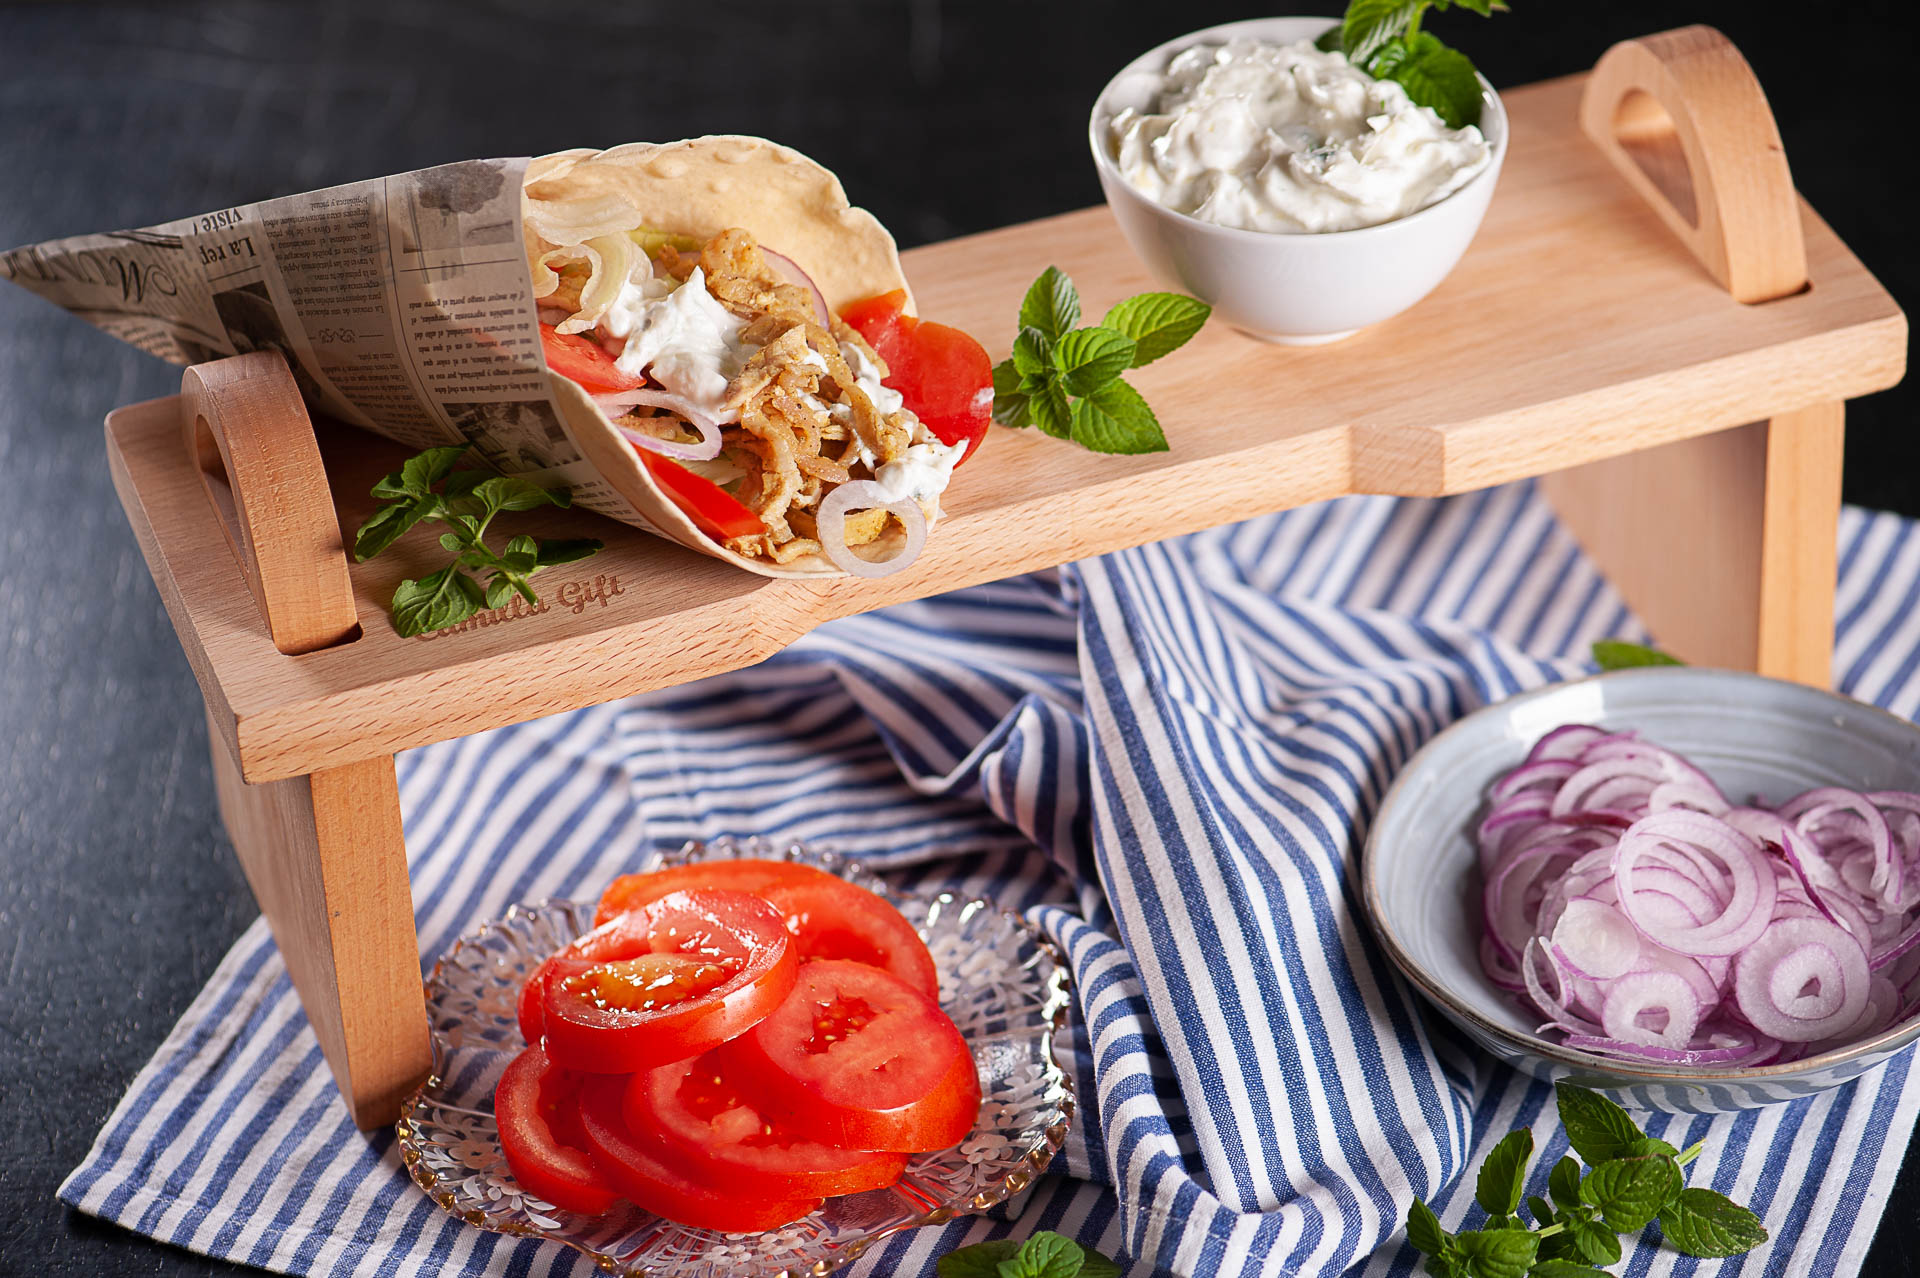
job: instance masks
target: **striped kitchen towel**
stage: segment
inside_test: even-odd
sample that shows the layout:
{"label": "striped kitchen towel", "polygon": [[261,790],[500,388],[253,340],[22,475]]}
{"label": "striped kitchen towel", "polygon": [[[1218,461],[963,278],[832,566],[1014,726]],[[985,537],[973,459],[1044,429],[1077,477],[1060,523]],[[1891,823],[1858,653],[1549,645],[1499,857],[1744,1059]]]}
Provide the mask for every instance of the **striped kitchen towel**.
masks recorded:
{"label": "striped kitchen towel", "polygon": [[[587,896],[652,850],[727,835],[802,841],[866,856],[904,881],[996,895],[1046,928],[1072,960],[1079,1014],[1069,1048],[1084,1104],[1064,1157],[1011,1221],[964,1220],[898,1237],[849,1271],[920,1278],[946,1248],[988,1236],[1053,1228],[1130,1259],[1137,1275],[1409,1274],[1414,1264],[1399,1227],[1413,1196],[1427,1197],[1451,1227],[1475,1217],[1469,1168],[1515,1124],[1533,1124],[1540,1149],[1532,1191],[1564,1148],[1547,1087],[1484,1059],[1422,1010],[1365,931],[1352,882],[1357,835],[1398,767],[1436,730],[1479,705],[1583,670],[1588,642],[1639,628],[1527,484],[1442,501],[1349,498],[834,623],[758,667],[697,684],[409,752],[398,761],[422,950],[427,959],[516,901]],[[563,1247],[480,1232],[440,1213],[405,1177],[390,1135],[350,1127],[265,927],[245,934],[119,1106],[60,1196],[82,1210],[200,1252],[297,1274],[588,1275],[590,1266]],[[1653,1133],[1708,1149],[1689,1175],[1754,1206],[1774,1235],[1762,1251],[1713,1266],[1714,1274],[1857,1273],[1920,1107],[1904,1058],[1826,1095],[1736,1117],[1653,1119]],[[1920,536],[1910,521],[1850,510],[1844,514],[1836,676],[1846,691],[1910,717],[1920,705]],[[1631,1275],[1692,1274],[1698,1263],[1641,1240],[1621,1269]]]}

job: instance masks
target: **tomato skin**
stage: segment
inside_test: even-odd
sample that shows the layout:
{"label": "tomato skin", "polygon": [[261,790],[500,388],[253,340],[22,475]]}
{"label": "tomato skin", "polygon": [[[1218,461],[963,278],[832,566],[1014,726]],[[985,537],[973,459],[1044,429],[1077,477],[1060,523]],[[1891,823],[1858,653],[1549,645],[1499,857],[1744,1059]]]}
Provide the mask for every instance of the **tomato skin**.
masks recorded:
{"label": "tomato skin", "polygon": [[853,303],[842,311],[841,318],[863,336],[890,370],[882,384],[901,393],[906,404],[944,444],[967,444],[961,463],[971,456],[983,439],[992,416],[992,363],[982,345],[961,329],[905,314],[905,290],[897,290]]}
{"label": "tomato skin", "polygon": [[[641,910],[624,914],[576,940],[552,960],[545,986],[542,1031],[547,1056],[567,1068],[598,1074],[628,1073],[700,1054],[755,1025],[783,1001],[797,974],[798,958],[781,915],[765,901],[736,892],[704,890],[672,893]],[[724,971],[709,988],[657,1008],[599,1004],[574,981],[585,982],[610,964],[655,956],[693,956]],[[560,969],[565,960],[587,960],[587,967],[568,978]]]}
{"label": "tomato skin", "polygon": [[560,334],[554,326],[541,323],[540,328],[543,355],[550,371],[574,381],[591,393],[612,393],[644,385],[644,378],[629,374],[619,369],[615,360],[596,342],[582,334]]}
{"label": "tomato skin", "polygon": [[565,1210],[597,1216],[612,1207],[616,1194],[587,1152],[578,1112],[580,1078],[556,1067],[538,1046],[527,1047],[508,1066],[495,1089],[495,1111],[501,1146],[514,1177],[525,1191]]}
{"label": "tomato skin", "polygon": [[623,913],[643,907],[674,891],[702,888],[715,888],[762,896],[764,888],[783,882],[835,877],[813,867],[795,862],[753,858],[721,859],[671,866],[651,871],[619,876],[604,890],[596,909],[595,922],[599,926]]}
{"label": "tomato skin", "polygon": [[633,1074],[622,1098],[627,1128],[664,1161],[698,1182],[720,1189],[756,1197],[785,1198],[795,1194],[836,1195],[862,1192],[894,1183],[906,1166],[907,1154],[848,1150],[788,1135],[759,1114],[726,1079],[716,1053]]}
{"label": "tomato skin", "polygon": [[976,1067],[964,1038],[935,1003],[905,983],[879,969],[847,960],[817,959],[803,965],[792,994],[768,1018],[721,1048],[719,1055],[728,1077],[771,1123],[828,1144],[861,1149],[923,1152],[947,1148],[967,1136],[977,1119],[981,1097]]}
{"label": "tomato skin", "polygon": [[684,865],[616,878],[603,893],[595,918],[601,924],[625,911],[644,906],[675,890],[703,886],[746,892],[766,899],[782,912],[802,962],[818,958],[849,959],[885,969],[928,996],[938,999],[938,974],[934,960],[912,925],[885,899],[834,874],[795,862],[742,858]]}
{"label": "tomato skin", "polygon": [[682,1174],[633,1137],[621,1110],[627,1080],[603,1076],[588,1080],[580,1095],[580,1114],[595,1166],[616,1191],[644,1210],[685,1225],[729,1233],[754,1232],[774,1228],[810,1214],[822,1204],[818,1197],[761,1198],[747,1193],[710,1188]]}
{"label": "tomato skin", "polygon": [[763,521],[751,510],[718,485],[667,458],[645,450],[635,449],[642,462],[666,496],[706,535],[723,542],[732,538],[757,535],[766,531]]}

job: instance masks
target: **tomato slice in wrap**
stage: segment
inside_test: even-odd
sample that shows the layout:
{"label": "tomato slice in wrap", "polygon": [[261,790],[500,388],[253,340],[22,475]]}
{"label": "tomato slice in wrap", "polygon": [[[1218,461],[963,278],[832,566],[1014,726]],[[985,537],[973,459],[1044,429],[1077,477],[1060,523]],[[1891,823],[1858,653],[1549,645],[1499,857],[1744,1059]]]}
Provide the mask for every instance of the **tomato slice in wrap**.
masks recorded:
{"label": "tomato slice in wrap", "polygon": [[671,893],[638,911],[626,913],[582,936],[552,958],[531,979],[543,983],[540,1029],[548,1057],[564,1067],[595,1073],[628,1073],[700,1054],[745,1031],[776,1008],[793,987],[798,960],[782,915],[764,900],[736,892],[701,890]]}
{"label": "tomato slice in wrap", "polygon": [[662,1159],[694,1179],[719,1189],[772,1198],[796,1194],[835,1195],[861,1192],[894,1183],[905,1168],[906,1154],[849,1150],[798,1137],[760,1114],[726,1077],[715,1053],[633,1074],[624,1096],[623,1111],[629,1131],[640,1135]]}
{"label": "tomato slice in wrap", "polygon": [[973,1130],[982,1098],[974,1062],[963,1037],[937,1004],[904,982],[873,966],[846,960],[821,959],[804,963],[791,995],[769,1016],[718,1053],[728,1078],[773,1125],[825,1143],[860,1149],[920,1152],[949,1148]]}
{"label": "tomato slice in wrap", "polygon": [[889,367],[882,385],[900,392],[905,403],[944,444],[967,444],[964,462],[983,439],[992,415],[992,362],[981,344],[963,330],[906,314],[904,289],[853,302],[841,312],[841,318],[863,336]]}
{"label": "tomato slice in wrap", "polygon": [[773,1228],[807,1215],[821,1205],[819,1197],[759,1196],[745,1190],[714,1189],[686,1175],[633,1136],[621,1111],[626,1079],[603,1076],[587,1080],[581,1092],[580,1111],[585,1134],[595,1164],[615,1190],[643,1209],[685,1225],[731,1233],[753,1232]]}
{"label": "tomato slice in wrap", "polygon": [[560,334],[555,327],[542,323],[540,327],[543,355],[550,370],[579,384],[591,393],[604,394],[633,389],[644,384],[644,379],[620,370],[614,357],[596,342],[581,334]]}
{"label": "tomato slice in wrap", "polygon": [[937,965],[913,926],[887,900],[836,875],[794,862],[743,858],[677,866],[615,879],[603,893],[595,918],[603,923],[624,911],[639,908],[673,891],[701,885],[750,893],[768,900],[783,913],[802,961],[818,958],[847,959],[881,967],[933,999],[938,997]]}
{"label": "tomato slice in wrap", "polygon": [[520,1052],[505,1070],[495,1090],[495,1114],[502,1150],[517,1182],[528,1193],[565,1210],[596,1216],[611,1208],[616,1195],[591,1159],[579,1110],[580,1076],[555,1067],[537,1045]]}

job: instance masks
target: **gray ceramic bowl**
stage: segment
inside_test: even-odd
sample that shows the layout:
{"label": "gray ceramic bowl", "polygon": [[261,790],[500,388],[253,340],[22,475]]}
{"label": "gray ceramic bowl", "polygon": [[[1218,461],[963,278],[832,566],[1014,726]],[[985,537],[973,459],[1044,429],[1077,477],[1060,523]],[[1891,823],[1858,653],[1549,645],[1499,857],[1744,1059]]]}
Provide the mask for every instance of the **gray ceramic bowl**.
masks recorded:
{"label": "gray ceramic bowl", "polygon": [[1424,209],[1376,226],[1321,233],[1284,233],[1222,227],[1167,208],[1130,186],[1114,162],[1109,125],[1121,108],[1145,108],[1160,89],[1160,77],[1173,57],[1188,47],[1242,36],[1283,43],[1316,37],[1338,21],[1333,18],[1265,18],[1226,24],[1183,35],[1142,55],[1119,72],[1095,101],[1088,136],[1105,197],[1131,247],[1161,281],[1210,302],[1220,318],[1258,338],[1284,344],[1311,345],[1334,341],[1406,310],[1431,292],[1454,267],[1477,232],[1495,188],[1507,148],[1508,121],[1495,91],[1482,79],[1485,102],[1481,127],[1492,149],[1491,162],[1460,189]]}
{"label": "gray ceramic bowl", "polygon": [[1731,671],[1664,667],[1622,671],[1554,685],[1483,708],[1447,728],[1410,759],[1386,794],[1369,833],[1361,862],[1365,908],[1386,952],[1410,981],[1479,1045],[1502,1061],[1547,1080],[1572,1079],[1634,1108],[1683,1113],[1726,1113],[1790,1100],[1835,1087],[1875,1067],[1920,1038],[1920,1016],[1858,1043],[1786,1064],[1738,1069],[1694,1069],[1620,1062],[1550,1043],[1532,1032],[1539,1019],[1485,977],[1477,957],[1482,915],[1474,836],[1490,782],[1519,763],[1541,734],[1564,723],[1590,723],[1612,730],[1632,729],[1698,763],[1736,801],[1755,795],[1774,802],[1823,783],[1866,789],[1920,790],[1920,728],[1891,714],[1827,691]]}

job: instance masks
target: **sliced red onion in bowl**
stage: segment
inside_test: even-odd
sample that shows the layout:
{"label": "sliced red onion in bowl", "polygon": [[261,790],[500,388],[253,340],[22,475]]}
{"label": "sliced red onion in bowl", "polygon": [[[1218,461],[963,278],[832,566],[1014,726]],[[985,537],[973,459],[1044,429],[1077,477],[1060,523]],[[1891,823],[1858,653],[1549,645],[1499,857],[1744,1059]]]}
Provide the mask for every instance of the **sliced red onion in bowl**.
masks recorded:
{"label": "sliced red onion in bowl", "polygon": [[[891,498],[880,484],[872,480],[851,480],[839,484],[822,499],[816,517],[819,539],[828,558],[838,567],[856,576],[871,578],[887,576],[906,568],[918,555],[925,542],[927,531],[926,518],[919,504],[911,498]],[[899,519],[906,532],[906,543],[898,552],[883,560],[869,560],[855,553],[845,540],[846,516],[854,510],[885,508]]]}
{"label": "sliced red onion in bowl", "polygon": [[1920,1012],[1920,794],[1821,787],[1772,808],[1758,802],[1737,807],[1690,760],[1631,734],[1572,724],[1540,737],[1521,765],[1492,784],[1478,836],[1483,892],[1482,963],[1492,978],[1546,1018],[1540,1029],[1576,1049],[1615,1058],[1711,1069],[1791,1061],[1875,1034]]}
{"label": "sliced red onion in bowl", "polygon": [[[609,394],[592,396],[594,402],[624,436],[637,447],[671,458],[683,460],[709,460],[719,455],[722,444],[721,426],[717,421],[684,397],[656,388],[645,387]],[[620,424],[616,410],[630,406],[643,406],[665,408],[682,418],[700,434],[697,444],[664,440]]]}

